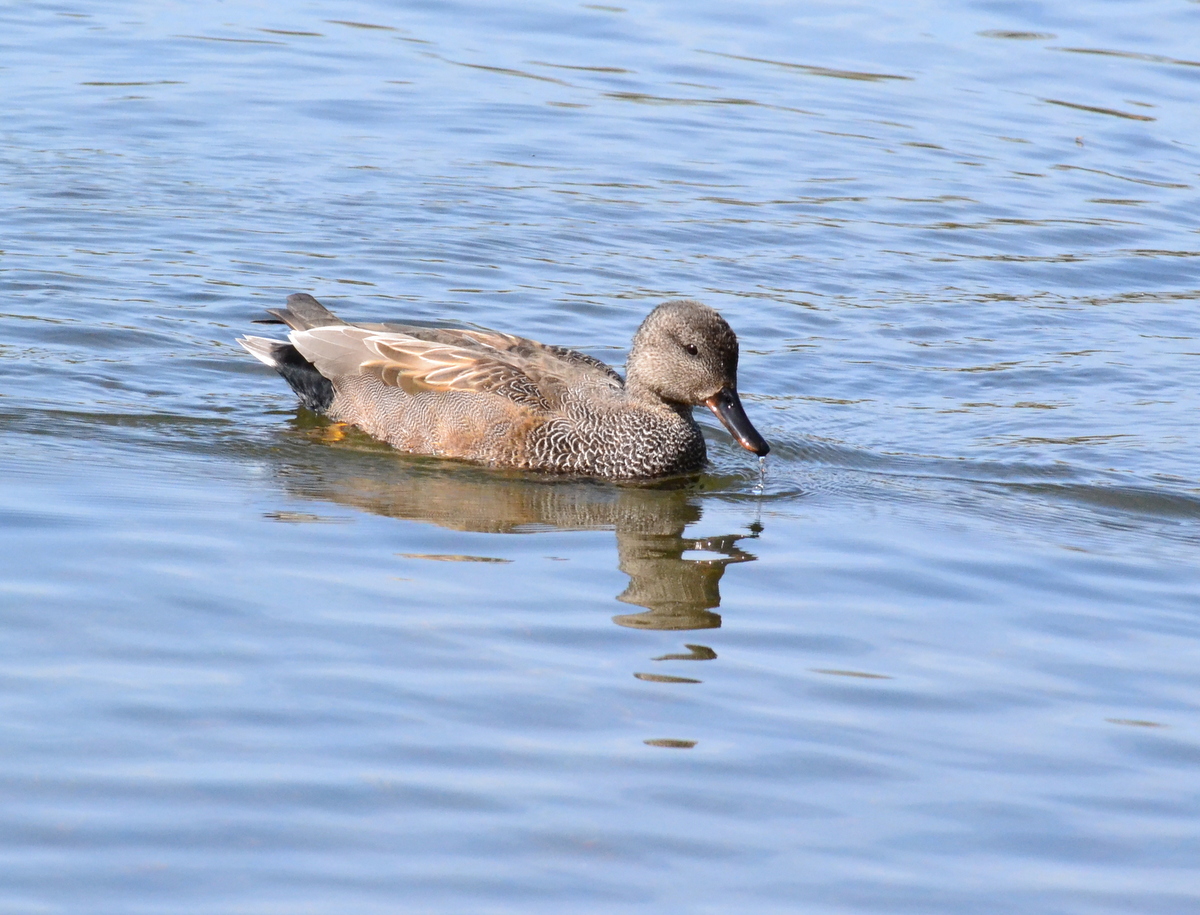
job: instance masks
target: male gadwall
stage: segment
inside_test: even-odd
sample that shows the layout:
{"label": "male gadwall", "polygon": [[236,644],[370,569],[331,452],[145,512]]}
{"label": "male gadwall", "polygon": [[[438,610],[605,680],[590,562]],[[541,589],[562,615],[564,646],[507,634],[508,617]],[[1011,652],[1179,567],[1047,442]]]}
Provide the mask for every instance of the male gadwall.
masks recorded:
{"label": "male gadwall", "polygon": [[761,457],[770,449],[744,413],[736,388],[738,345],[735,334],[718,312],[693,300],[676,300],[660,305],[645,319],[634,336],[625,380],[605,363],[583,353],[489,330],[435,328],[395,324],[351,324],[340,320],[309,294],[294,294],[263,323],[285,323],[291,330],[286,341],[250,336],[239,338],[242,347],[283,376],[307,408],[358,428],[404,452],[464,459],[493,466],[617,479],[649,478],[695,471],[706,463],[705,442],[692,414],[692,406],[708,406],[742,446]]}

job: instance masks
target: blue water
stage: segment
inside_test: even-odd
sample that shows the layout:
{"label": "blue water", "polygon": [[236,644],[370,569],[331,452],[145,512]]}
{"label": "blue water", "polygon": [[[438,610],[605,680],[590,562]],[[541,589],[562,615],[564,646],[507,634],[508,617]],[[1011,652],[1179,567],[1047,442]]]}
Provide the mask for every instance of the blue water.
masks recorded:
{"label": "blue water", "polygon": [[[1199,461],[1200,5],[1191,2],[742,4],[113,3],[23,4],[0,12],[0,912],[97,913],[423,912],[1088,913],[1194,913],[1200,906],[1200,484]],[[719,308],[740,336],[742,399],[772,448],[765,470],[705,417],[712,467],[698,479],[644,487],[540,479],[403,456],[300,411],[285,384],[233,342],[295,291],[311,292],[348,319],[470,322],[569,345],[619,365],[639,320],[661,300],[690,295]]]}

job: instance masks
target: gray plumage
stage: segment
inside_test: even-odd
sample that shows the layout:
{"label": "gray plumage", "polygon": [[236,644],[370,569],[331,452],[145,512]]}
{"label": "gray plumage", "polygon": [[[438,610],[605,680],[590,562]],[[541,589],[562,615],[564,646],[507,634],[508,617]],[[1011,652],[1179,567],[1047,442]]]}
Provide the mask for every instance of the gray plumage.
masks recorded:
{"label": "gray plumage", "polygon": [[575,351],[493,331],[390,324],[349,324],[336,317],[309,294],[295,294],[265,322],[289,326],[288,342],[246,335],[238,340],[252,355],[281,373],[308,408],[354,426],[402,451],[462,459],[500,467],[618,479],[648,478],[696,471],[706,463],[703,436],[691,413],[694,405],[707,405],[746,448],[762,455],[770,449],[746,418],[736,391],[738,348],[734,333],[716,311],[690,299],[667,302],[650,313],[635,335],[625,378],[599,360]]}

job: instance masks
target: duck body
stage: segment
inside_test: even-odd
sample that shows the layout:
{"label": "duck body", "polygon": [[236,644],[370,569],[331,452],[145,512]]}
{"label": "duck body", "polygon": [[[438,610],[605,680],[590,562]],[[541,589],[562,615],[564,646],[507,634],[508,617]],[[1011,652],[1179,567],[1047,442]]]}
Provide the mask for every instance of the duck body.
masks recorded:
{"label": "duck body", "polygon": [[307,408],[352,425],[404,452],[461,459],[498,467],[615,479],[641,479],[695,472],[705,465],[707,448],[692,412],[693,405],[707,404],[747,448],[763,455],[769,448],[744,415],[736,390],[737,341],[731,329],[715,311],[689,299],[666,303],[650,314],[634,338],[626,379],[601,361],[576,351],[494,331],[391,324],[350,324],[339,319],[309,294],[290,295],[286,308],[269,310],[269,323],[285,323],[291,330],[286,341],[249,336],[238,339],[242,346],[285,378]]}

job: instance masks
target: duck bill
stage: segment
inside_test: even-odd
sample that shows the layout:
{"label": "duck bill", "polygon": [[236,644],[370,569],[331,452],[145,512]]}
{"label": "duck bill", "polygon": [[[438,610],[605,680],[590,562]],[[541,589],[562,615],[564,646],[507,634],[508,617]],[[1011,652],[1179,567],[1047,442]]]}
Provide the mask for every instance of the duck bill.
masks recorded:
{"label": "duck bill", "polygon": [[744,410],[737,392],[732,386],[728,386],[705,401],[705,405],[710,409],[740,444],[748,450],[759,456],[765,456],[770,450],[769,445],[752,425]]}

